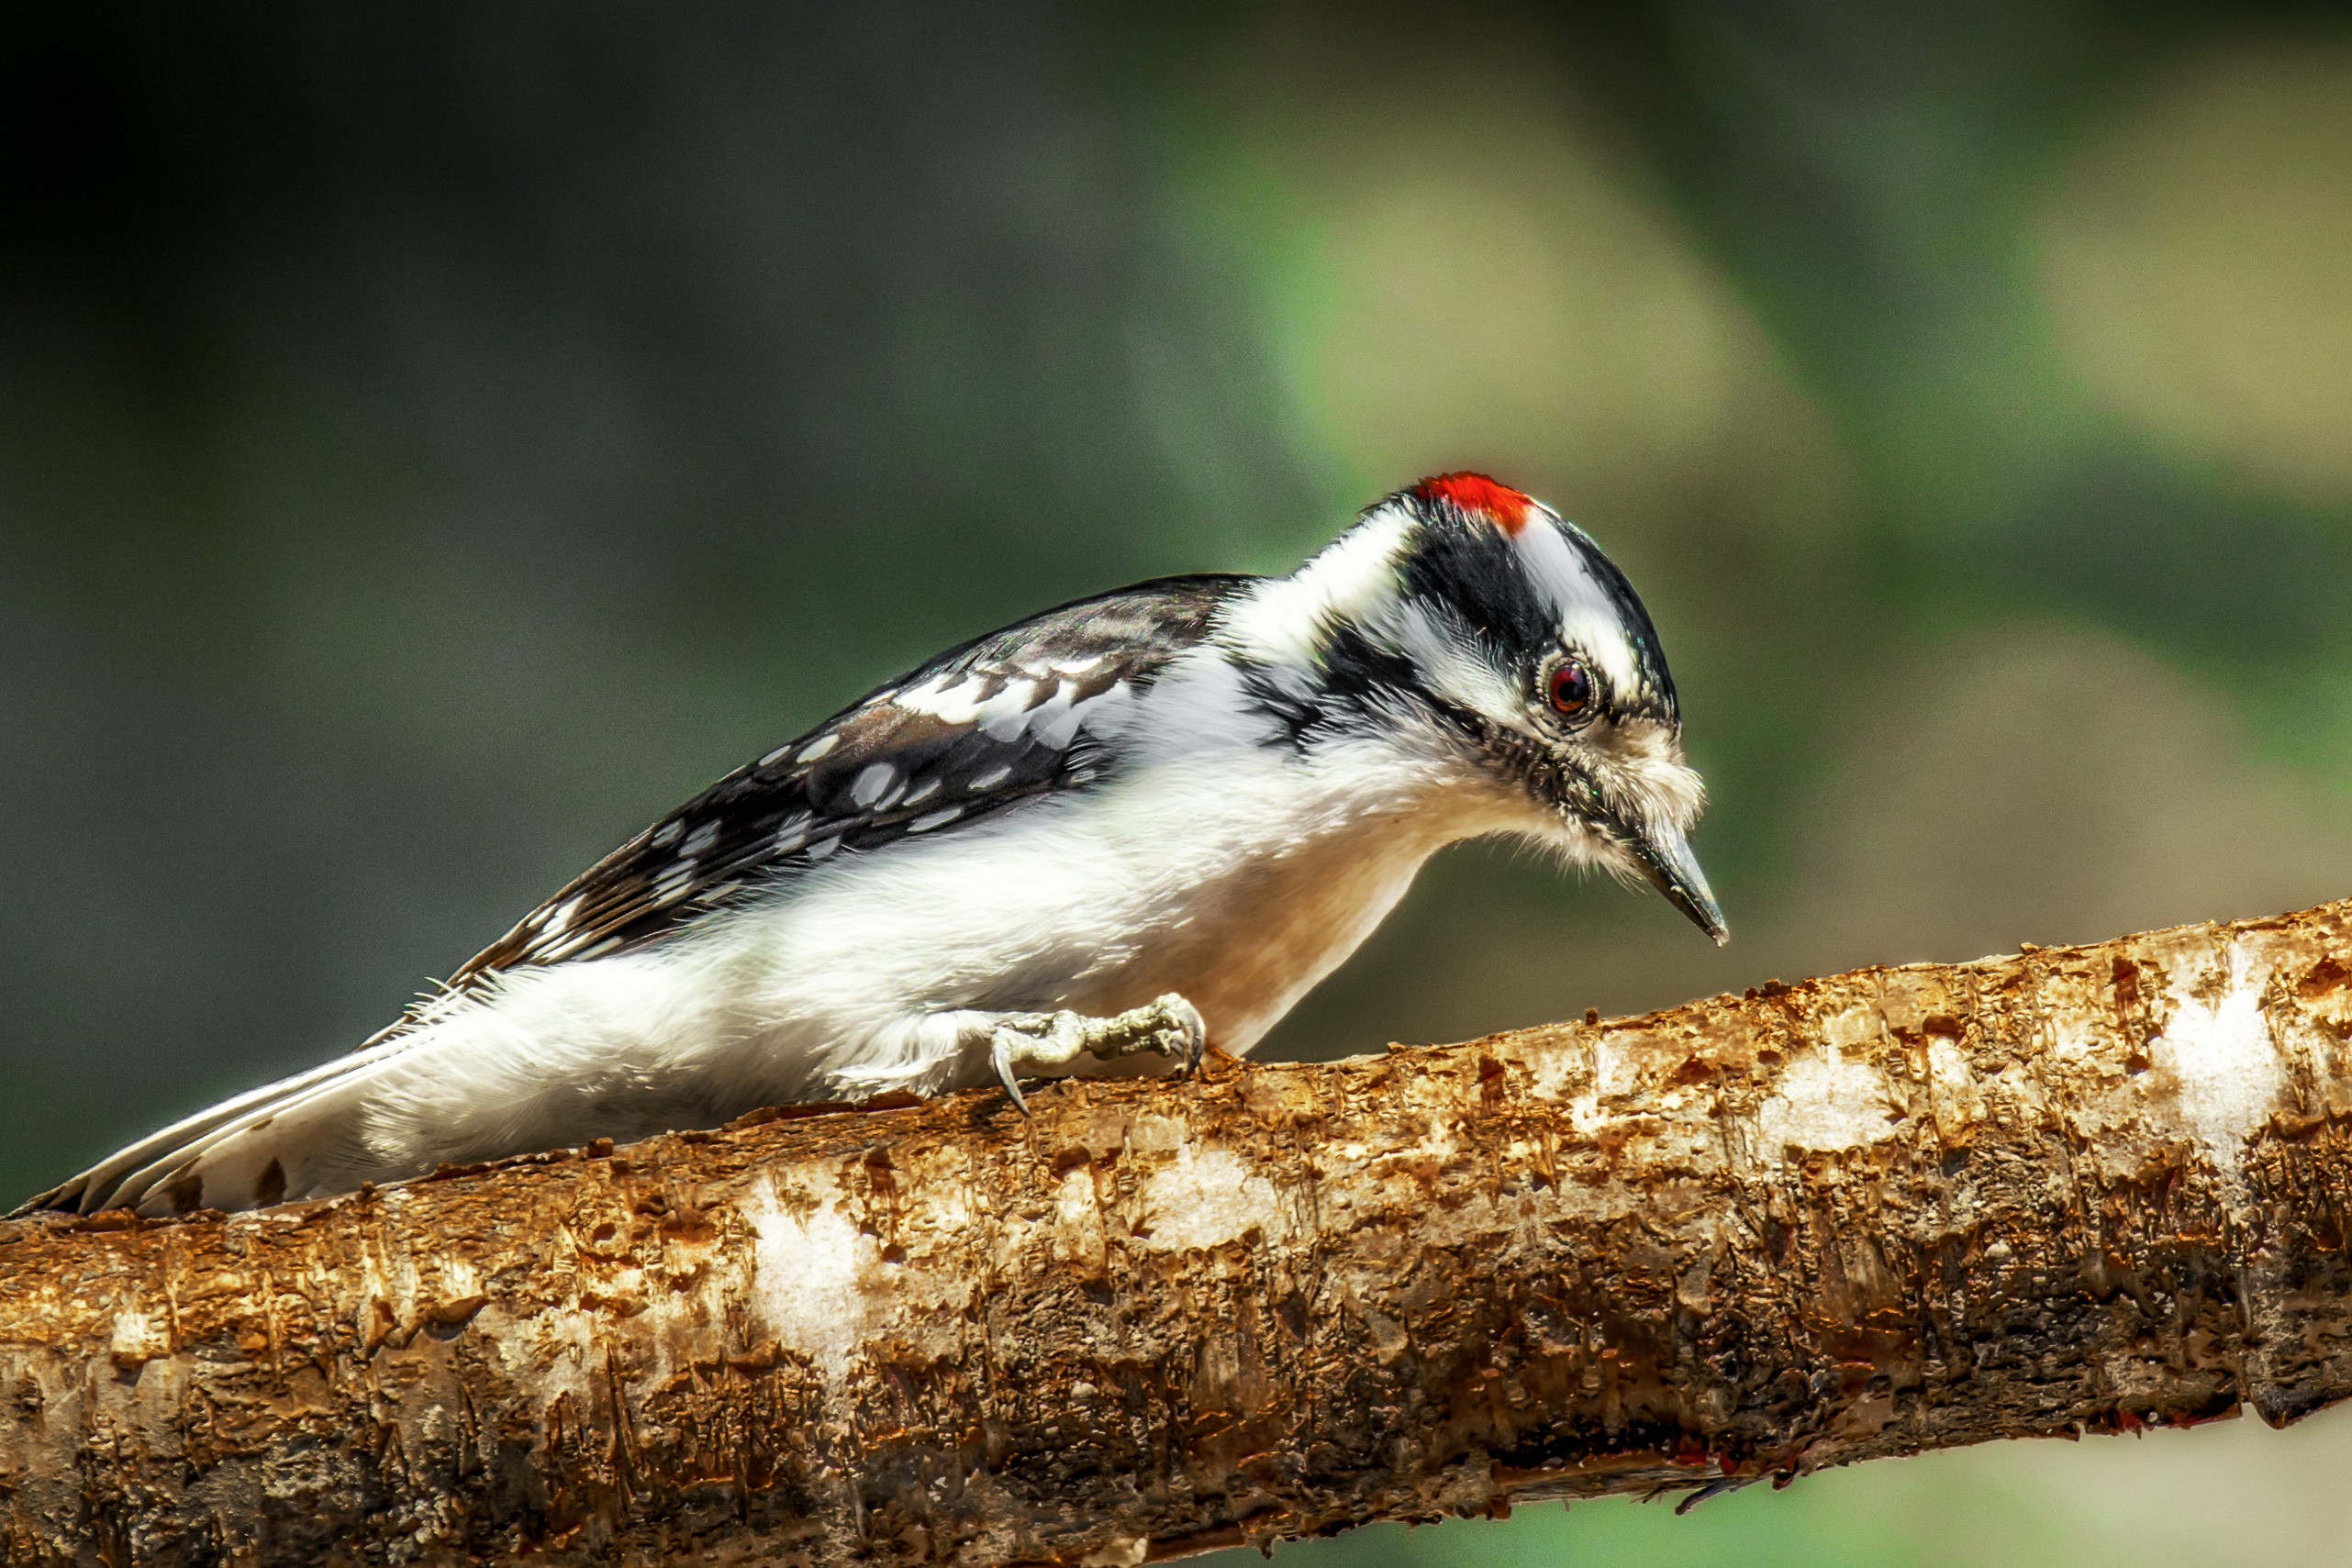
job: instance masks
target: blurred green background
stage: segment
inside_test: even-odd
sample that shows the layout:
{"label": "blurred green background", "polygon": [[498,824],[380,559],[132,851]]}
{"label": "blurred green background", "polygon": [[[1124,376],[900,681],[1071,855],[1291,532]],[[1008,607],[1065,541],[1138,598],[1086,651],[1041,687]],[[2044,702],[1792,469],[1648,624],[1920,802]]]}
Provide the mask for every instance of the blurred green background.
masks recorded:
{"label": "blurred green background", "polygon": [[[145,6],[64,1],[0,6],[0,1195],[21,1195],[176,1113],[351,1044],[581,866],[705,783],[936,648],[1067,596],[1165,571],[1287,568],[1373,496],[1436,468],[1486,466],[1588,524],[1640,584],[1669,647],[1715,806],[1699,839],[1737,934],[1718,954],[1661,905],[1472,849],[1445,856],[1373,945],[1286,1025],[1269,1051],[1321,1055],[1673,1001],[1762,979],[2289,907],[2352,890],[2352,22],[2317,6],[1817,0],[1588,7],[1135,6]],[[1622,1503],[1285,1548],[1315,1563],[2312,1563],[2352,1561],[2341,1498],[2352,1417],[2274,1435],[2246,1421],[2185,1434],[1942,1454],[1736,1495],[1686,1518]]]}

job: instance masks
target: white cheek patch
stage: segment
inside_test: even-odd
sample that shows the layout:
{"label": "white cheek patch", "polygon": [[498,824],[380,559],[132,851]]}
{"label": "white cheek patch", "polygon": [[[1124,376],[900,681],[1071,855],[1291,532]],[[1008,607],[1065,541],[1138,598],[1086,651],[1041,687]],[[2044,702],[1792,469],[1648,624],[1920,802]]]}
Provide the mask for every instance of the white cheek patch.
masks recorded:
{"label": "white cheek patch", "polygon": [[1533,519],[1515,537],[1520,561],[1532,584],[1552,604],[1566,640],[1587,654],[1620,695],[1634,694],[1644,686],[1640,661],[1626,634],[1614,601],[1592,573],[1585,558],[1557,525],[1547,517]]}
{"label": "white cheek patch", "polygon": [[1398,617],[1398,648],[1416,665],[1435,693],[1504,727],[1527,729],[1524,698],[1513,680],[1477,655],[1476,634],[1444,608],[1416,600],[1404,606]]}

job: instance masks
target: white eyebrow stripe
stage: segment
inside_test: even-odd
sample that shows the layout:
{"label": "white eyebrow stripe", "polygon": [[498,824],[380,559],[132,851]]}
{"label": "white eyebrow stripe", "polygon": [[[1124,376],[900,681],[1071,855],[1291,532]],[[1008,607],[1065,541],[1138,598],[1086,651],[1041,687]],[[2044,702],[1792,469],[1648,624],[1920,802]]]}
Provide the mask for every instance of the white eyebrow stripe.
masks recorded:
{"label": "white eyebrow stripe", "polygon": [[1596,578],[1583,553],[1549,517],[1533,517],[1516,538],[1519,558],[1532,583],[1551,602],[1566,639],[1594,662],[1618,695],[1631,695],[1644,687],[1641,665],[1612,596]]}

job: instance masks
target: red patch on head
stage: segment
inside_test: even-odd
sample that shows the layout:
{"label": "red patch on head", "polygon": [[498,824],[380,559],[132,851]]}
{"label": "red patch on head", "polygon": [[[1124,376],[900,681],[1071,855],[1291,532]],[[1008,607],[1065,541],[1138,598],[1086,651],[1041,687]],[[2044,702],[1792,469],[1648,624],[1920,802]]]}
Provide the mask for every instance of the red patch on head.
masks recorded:
{"label": "red patch on head", "polygon": [[1484,517],[1508,535],[1515,537],[1525,526],[1535,506],[1531,497],[1480,473],[1464,472],[1443,474],[1424,479],[1412,487],[1410,494],[1424,504],[1447,503],[1466,513]]}

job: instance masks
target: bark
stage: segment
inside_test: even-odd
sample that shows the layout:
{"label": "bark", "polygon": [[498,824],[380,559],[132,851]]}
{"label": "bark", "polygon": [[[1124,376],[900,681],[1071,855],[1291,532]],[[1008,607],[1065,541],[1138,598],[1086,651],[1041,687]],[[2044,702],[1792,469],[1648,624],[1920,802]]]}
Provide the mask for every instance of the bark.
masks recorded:
{"label": "bark", "polygon": [[1515,1501],[1742,1481],[1996,1438],[2105,1431],[2256,1411],[2282,1423],[2352,1392],[2344,1215],[2352,1177],[2352,904],[1938,968],[1876,969],[1612,1022],[1589,1021],[1327,1065],[1216,1065],[1198,1084],[1092,1081],[1040,1091],[1025,1121],[995,1093],[573,1151],[258,1215],[0,1225],[0,1561],[96,1563],[574,1561],[1132,1564],[1209,1546],[1504,1508]]}

